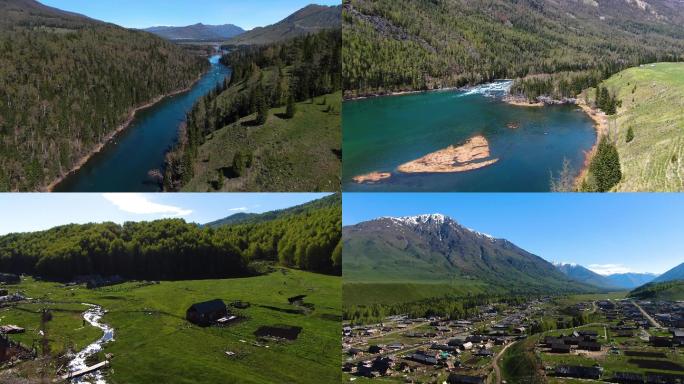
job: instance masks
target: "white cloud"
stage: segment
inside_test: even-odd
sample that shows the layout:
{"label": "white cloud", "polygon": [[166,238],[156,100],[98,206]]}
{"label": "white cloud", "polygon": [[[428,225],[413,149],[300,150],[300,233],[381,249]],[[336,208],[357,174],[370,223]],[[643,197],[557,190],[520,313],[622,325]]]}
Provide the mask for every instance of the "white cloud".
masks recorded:
{"label": "white cloud", "polygon": [[237,208],[232,208],[228,210],[231,211],[242,211],[242,212],[250,210],[246,207],[235,207]]}
{"label": "white cloud", "polygon": [[627,273],[632,271],[629,268],[621,264],[590,264],[587,268],[591,270],[596,273],[603,275],[609,275],[619,273]]}
{"label": "white cloud", "polygon": [[136,214],[160,214],[166,216],[186,216],[191,214],[192,210],[185,209],[178,207],[156,203],[151,201],[145,194],[135,193],[104,193],[102,196],[123,211]]}

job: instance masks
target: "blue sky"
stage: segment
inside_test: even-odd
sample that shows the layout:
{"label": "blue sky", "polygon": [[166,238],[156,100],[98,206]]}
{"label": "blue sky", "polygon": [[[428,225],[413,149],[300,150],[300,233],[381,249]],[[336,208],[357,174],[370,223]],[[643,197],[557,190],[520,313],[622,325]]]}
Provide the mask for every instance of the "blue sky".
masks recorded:
{"label": "blue sky", "polygon": [[65,10],[82,14],[97,19],[113,23],[130,28],[144,28],[154,26],[182,26],[194,24],[201,22],[205,24],[235,24],[247,30],[260,26],[266,26],[279,21],[298,10],[312,3],[324,5],[341,5],[341,0],[182,0],[38,0],[43,4]]}
{"label": "blue sky", "polygon": [[343,224],[350,225],[382,216],[405,216],[429,213],[440,213],[450,216],[466,227],[501,238],[506,238],[521,247],[550,261],[579,263],[599,273],[622,272],[645,272],[662,273],[684,262],[684,194],[467,194],[375,194],[345,193],[343,203]]}
{"label": "blue sky", "polygon": [[326,196],[326,194],[304,193],[235,193],[225,194],[221,193],[209,194],[138,194],[134,193],[100,194],[77,193],[57,194],[35,193],[18,193],[16,194],[0,194],[0,235],[10,233],[42,230],[69,223],[82,223],[110,221],[120,223],[127,221],[145,221],[171,217],[182,218],[189,222],[205,223],[241,212],[259,213],[294,206]]}

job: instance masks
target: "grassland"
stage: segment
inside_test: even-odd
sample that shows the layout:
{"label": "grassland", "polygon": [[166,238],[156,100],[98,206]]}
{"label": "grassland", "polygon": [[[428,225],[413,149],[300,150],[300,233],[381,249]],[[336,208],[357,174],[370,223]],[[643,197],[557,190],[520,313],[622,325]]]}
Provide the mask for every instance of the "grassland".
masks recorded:
{"label": "grassland", "polygon": [[[102,321],[115,327],[115,341],[105,345],[104,353],[112,353],[111,368],[107,371],[108,383],[211,383],[215,382],[238,383],[314,383],[339,381],[339,329],[341,309],[341,278],[287,269],[280,269],[268,275],[239,279],[163,282],[156,284],[131,283],[91,290],[80,287],[65,287],[60,284],[24,279],[21,284],[10,289],[20,291],[35,300],[30,304],[21,304],[1,310],[2,324],[13,323],[27,328],[27,334],[15,336],[25,344],[36,338],[41,314],[29,312],[25,309],[50,308],[55,315],[48,328],[54,355],[63,351],[66,339],[78,348],[100,337],[99,330],[89,327],[83,328],[79,314],[85,307],[80,303],[94,303],[108,310]],[[184,319],[186,310],[192,303],[221,297],[228,304],[238,299],[251,304],[249,308],[235,310],[243,319],[231,326],[203,328],[192,325]],[[273,325],[298,326],[304,328],[295,341],[258,341],[254,333],[259,327]],[[299,314],[286,298],[301,294],[307,295],[305,301],[311,308]],[[227,356],[226,351],[235,352],[235,356]]]}
{"label": "grassland", "polygon": [[[183,187],[184,191],[211,191],[215,190],[228,191],[336,191],[340,189],[341,149],[341,91],[333,94],[317,97],[312,100],[295,104],[297,112],[292,119],[285,118],[285,107],[270,109],[265,125],[258,126],[253,124],[256,115],[248,116],[235,123],[222,128],[208,135],[204,144],[200,146],[198,160],[194,165],[194,176],[188,184]],[[239,151],[253,154],[253,166],[238,177],[227,175],[219,176],[223,169],[231,168],[234,156]]]}
{"label": "grassland", "polygon": [[[662,192],[684,191],[684,63],[658,63],[628,69],[616,74],[601,84],[606,87],[622,101],[622,105],[614,117],[609,117],[608,123],[611,137],[617,144],[623,176],[622,180],[613,190],[620,192],[655,191]],[[634,135],[634,139],[627,143],[627,133],[631,127]],[[590,101],[593,97],[594,90],[590,89],[588,93]]]}

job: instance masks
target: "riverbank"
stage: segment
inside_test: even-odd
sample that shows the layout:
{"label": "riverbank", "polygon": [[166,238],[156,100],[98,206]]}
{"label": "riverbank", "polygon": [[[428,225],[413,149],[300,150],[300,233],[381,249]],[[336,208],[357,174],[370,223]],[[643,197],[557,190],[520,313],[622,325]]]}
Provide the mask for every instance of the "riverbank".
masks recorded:
{"label": "riverbank", "polygon": [[593,120],[597,135],[595,143],[590,150],[585,153],[585,159],[582,167],[579,173],[575,179],[575,187],[579,190],[580,185],[587,175],[589,167],[596,153],[601,137],[608,134],[608,122],[607,115],[602,111],[591,107],[584,102],[579,102],[575,104]]}
{"label": "riverbank", "polygon": [[138,112],[152,107],[163,100],[189,91],[195,86],[208,71],[203,72],[187,87],[173,91],[167,94],[161,95],[144,104],[134,108],[129,112],[126,120],[122,123],[114,130],[107,135],[103,141],[95,145],[93,149],[81,157],[71,169],[66,173],[60,176],[48,185],[43,191],[51,192],[67,178],[77,172],[94,156],[99,153],[121,133],[128,128],[135,118]]}

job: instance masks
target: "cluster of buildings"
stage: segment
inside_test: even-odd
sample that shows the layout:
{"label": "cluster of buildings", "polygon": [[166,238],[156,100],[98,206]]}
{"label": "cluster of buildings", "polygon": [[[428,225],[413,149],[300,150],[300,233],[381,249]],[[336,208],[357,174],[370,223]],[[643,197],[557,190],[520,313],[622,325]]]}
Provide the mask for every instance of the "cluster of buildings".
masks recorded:
{"label": "cluster of buildings", "polygon": [[[438,372],[449,372],[448,383],[482,383],[487,379],[480,364],[474,364],[482,359],[492,359],[495,355],[495,348],[504,346],[514,340],[525,338],[530,321],[528,316],[533,307],[529,303],[519,307],[506,309],[501,313],[492,305],[481,306],[471,318],[454,320],[436,317],[428,318],[410,318],[406,316],[389,316],[383,323],[364,326],[355,326],[347,325],[343,327],[343,343],[348,360],[343,367],[343,371],[357,376],[376,377],[398,374],[418,376]],[[398,334],[405,343],[372,344],[373,339],[385,339],[392,334]]]}
{"label": "cluster of buildings", "polygon": [[583,330],[581,331],[575,331],[571,334],[565,335],[562,334],[558,337],[550,336],[546,336],[540,343],[543,347],[547,348],[547,351],[553,353],[569,353],[573,350],[584,351],[601,351],[602,346],[598,341],[598,332],[591,330]]}

